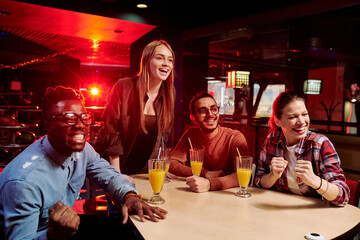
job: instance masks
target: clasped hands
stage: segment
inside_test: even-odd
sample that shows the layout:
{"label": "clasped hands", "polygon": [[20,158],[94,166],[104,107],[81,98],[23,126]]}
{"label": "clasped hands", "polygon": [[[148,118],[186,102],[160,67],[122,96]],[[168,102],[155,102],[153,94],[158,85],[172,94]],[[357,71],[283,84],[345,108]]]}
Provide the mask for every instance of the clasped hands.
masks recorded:
{"label": "clasped hands", "polygon": [[[316,188],[319,186],[319,177],[315,175],[313,170],[311,161],[301,160],[297,160],[294,170],[295,176],[299,178],[307,185],[311,187]],[[271,164],[272,172],[272,173],[276,179],[280,178],[285,170],[288,164],[288,160],[287,162],[283,157],[273,157],[270,163]]]}
{"label": "clasped hands", "polygon": [[190,188],[193,191],[198,193],[210,191],[210,181],[207,179],[224,176],[224,172],[221,170],[217,170],[219,171],[209,171],[205,173],[205,178],[197,176],[191,176],[186,178],[186,183]]}

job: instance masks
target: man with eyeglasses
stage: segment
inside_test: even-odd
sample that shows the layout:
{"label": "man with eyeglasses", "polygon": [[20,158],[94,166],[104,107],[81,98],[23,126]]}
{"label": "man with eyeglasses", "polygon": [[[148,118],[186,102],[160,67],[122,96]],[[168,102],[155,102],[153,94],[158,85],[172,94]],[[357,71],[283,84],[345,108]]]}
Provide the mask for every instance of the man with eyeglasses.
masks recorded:
{"label": "man with eyeglasses", "polygon": [[[193,192],[204,192],[225,189],[235,187],[239,185],[236,173],[235,157],[238,149],[241,155],[248,155],[248,149],[247,142],[244,136],[240,131],[220,126],[219,125],[219,108],[213,96],[205,92],[200,92],[194,96],[190,102],[189,108],[191,113],[190,118],[197,127],[189,128],[183,135],[173,151],[171,155],[171,160],[169,172],[177,176],[182,176],[186,177],[186,183]],[[205,148],[203,167],[200,176],[193,176],[190,165],[189,152],[190,148]]]}
{"label": "man with eyeglasses", "polygon": [[[82,96],[72,89],[59,86],[55,88],[48,88],[43,101],[43,111],[44,127],[48,133],[28,147],[8,164],[0,175],[0,229],[5,233],[0,238],[13,239],[107,239],[114,237],[124,239],[139,239],[142,235],[137,235],[136,230],[129,227],[128,212],[136,209],[141,221],[145,220],[145,214],[154,222],[164,218],[167,212],[160,208],[150,206],[143,202],[137,192],[134,184],[121,174],[106,161],[100,157],[86,141],[89,133],[89,126],[93,120],[92,114],[86,112],[83,102]],[[123,219],[97,216],[78,215],[72,208],[80,192],[86,176],[97,183],[122,204]]]}

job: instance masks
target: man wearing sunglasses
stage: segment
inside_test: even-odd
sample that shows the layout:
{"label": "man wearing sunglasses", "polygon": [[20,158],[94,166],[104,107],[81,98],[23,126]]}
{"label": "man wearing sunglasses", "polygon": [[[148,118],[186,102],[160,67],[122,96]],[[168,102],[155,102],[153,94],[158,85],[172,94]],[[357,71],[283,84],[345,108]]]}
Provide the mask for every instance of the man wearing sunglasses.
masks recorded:
{"label": "man wearing sunglasses", "polygon": [[[72,89],[59,86],[55,88],[48,88],[43,101],[43,111],[44,127],[48,134],[36,141],[10,162],[0,175],[0,228],[4,229],[4,239],[69,239],[108,239],[112,237],[126,239],[135,239],[142,237],[135,234],[133,229],[124,224],[128,222],[128,212],[136,210],[142,222],[145,214],[153,221],[164,218],[167,212],[161,208],[151,207],[141,200],[135,188],[134,184],[112,167],[106,160],[102,159],[86,141],[89,133],[89,126],[93,121],[92,115],[86,112],[83,102],[82,96]],[[71,208],[78,197],[86,176],[101,186],[122,205],[123,219],[116,219],[108,217],[80,216]]]}
{"label": "man wearing sunglasses", "polygon": [[[243,134],[239,131],[224,127],[219,126],[219,108],[213,96],[205,92],[200,92],[194,96],[190,102],[189,108],[191,113],[190,118],[197,127],[189,128],[183,135],[173,151],[171,155],[171,160],[169,172],[177,176],[182,176],[186,177],[186,183],[193,192],[203,192],[231,188],[239,185],[236,173],[235,157],[238,149],[241,155],[248,155],[248,149],[247,142]],[[203,165],[200,176],[193,176],[190,165],[189,154],[189,148],[205,148]]]}

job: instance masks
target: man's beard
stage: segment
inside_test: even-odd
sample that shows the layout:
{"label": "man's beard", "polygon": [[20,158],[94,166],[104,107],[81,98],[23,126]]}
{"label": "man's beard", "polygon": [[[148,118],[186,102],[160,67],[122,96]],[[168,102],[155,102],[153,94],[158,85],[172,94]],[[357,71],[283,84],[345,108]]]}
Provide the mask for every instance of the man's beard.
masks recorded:
{"label": "man's beard", "polygon": [[217,129],[219,125],[218,121],[215,128],[210,129],[203,127],[202,130],[204,133],[211,133]]}

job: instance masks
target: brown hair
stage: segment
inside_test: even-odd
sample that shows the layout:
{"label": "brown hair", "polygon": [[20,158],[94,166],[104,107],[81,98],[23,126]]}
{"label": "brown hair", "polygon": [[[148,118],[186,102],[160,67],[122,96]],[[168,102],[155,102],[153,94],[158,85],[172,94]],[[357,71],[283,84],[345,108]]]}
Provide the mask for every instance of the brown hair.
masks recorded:
{"label": "brown hair", "polygon": [[191,114],[195,115],[194,114],[194,106],[195,102],[199,100],[199,99],[206,98],[208,97],[213,99],[215,102],[216,104],[216,101],[212,95],[204,91],[203,91],[196,93],[193,97],[190,102],[189,107]]}
{"label": "brown hair", "polygon": [[279,94],[273,103],[272,108],[272,113],[268,122],[269,129],[270,133],[278,129],[278,127],[275,123],[275,116],[277,119],[281,119],[283,113],[283,109],[290,103],[297,100],[303,101],[305,100],[296,93],[296,92],[288,90],[285,91]]}
{"label": "brown hair", "polygon": [[[144,102],[144,96],[146,95],[146,91],[148,90],[150,74],[149,65],[150,61],[154,54],[156,47],[163,45],[169,49],[172,54],[173,58],[173,67],[175,64],[175,55],[170,45],[166,41],[162,40],[155,40],[146,45],[142,53],[140,65],[140,69],[138,75],[139,79],[138,80],[139,100],[140,104],[140,127],[143,132],[147,133],[145,126],[145,117],[143,113],[145,105]],[[170,129],[171,115],[174,109],[174,75],[175,77],[174,66],[167,80],[163,82],[165,89],[165,97],[162,108],[161,113],[160,119],[164,119],[161,125],[163,129]]]}

